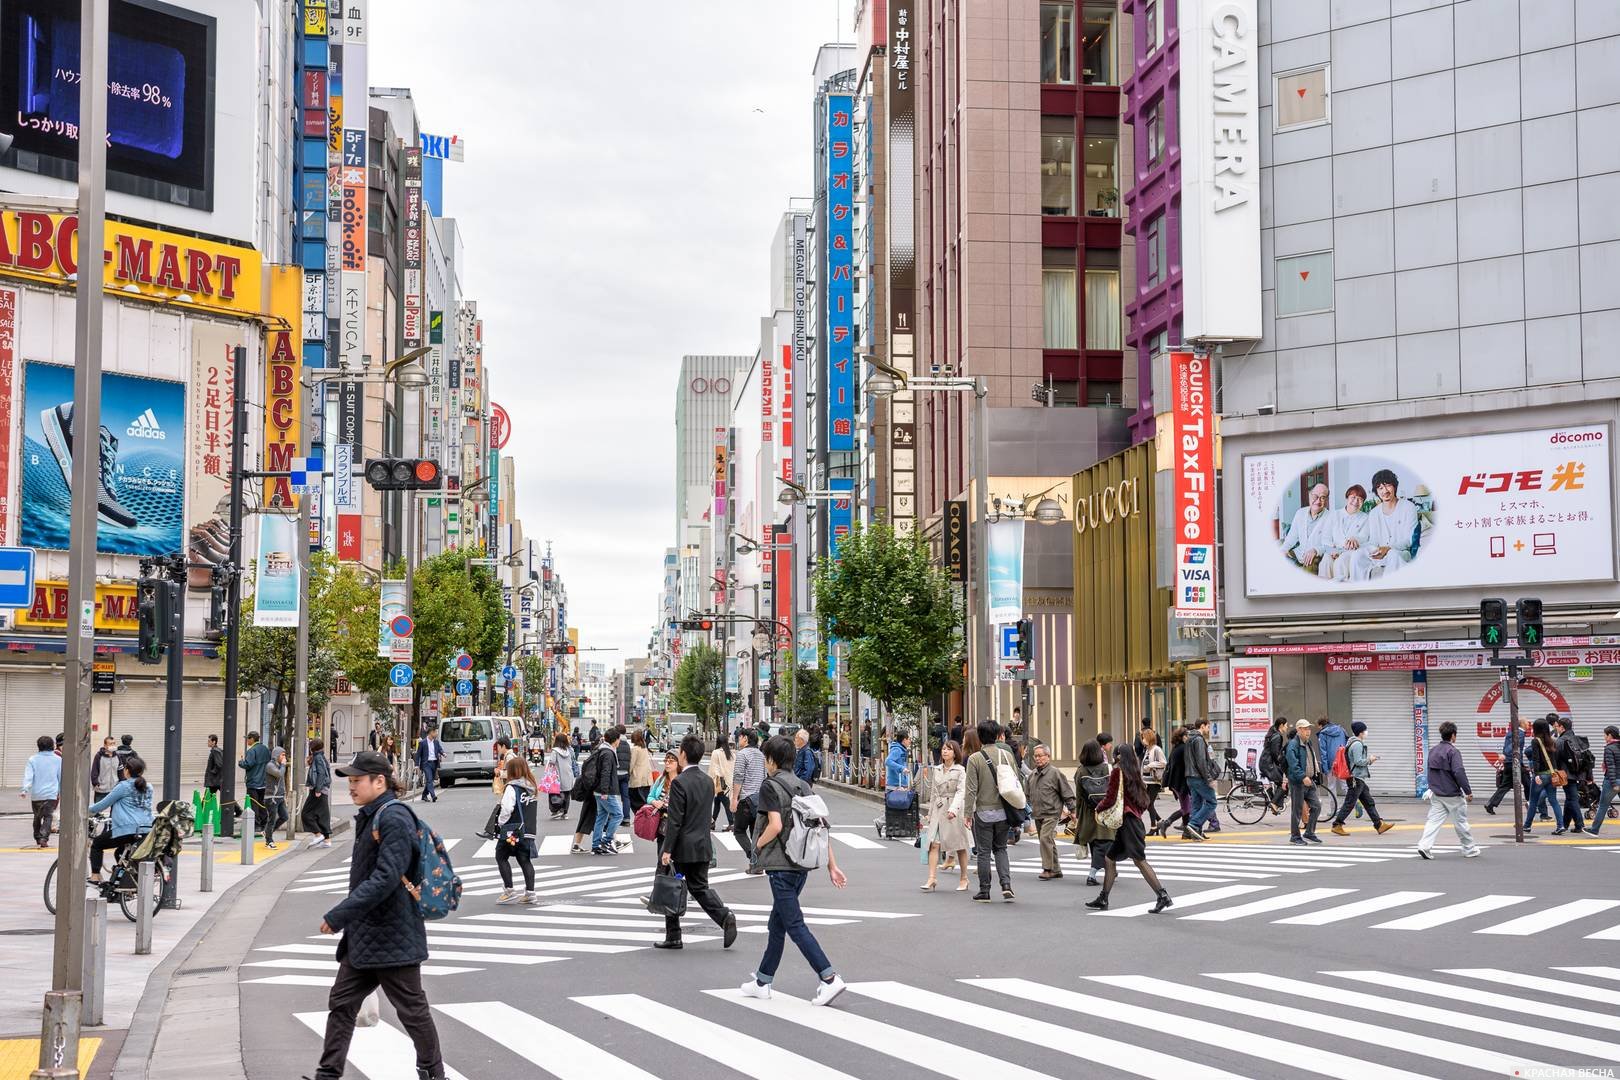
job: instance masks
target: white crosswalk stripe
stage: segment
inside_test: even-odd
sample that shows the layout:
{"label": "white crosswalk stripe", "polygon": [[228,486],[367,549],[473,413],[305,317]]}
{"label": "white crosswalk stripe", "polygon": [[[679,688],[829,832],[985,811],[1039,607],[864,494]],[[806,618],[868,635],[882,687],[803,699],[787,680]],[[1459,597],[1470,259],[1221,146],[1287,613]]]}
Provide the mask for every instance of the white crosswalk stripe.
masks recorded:
{"label": "white crosswalk stripe", "polygon": [[1395,920],[1376,924],[1373,929],[1413,931],[1427,930],[1477,915],[1531,901],[1536,898],[1529,896],[1491,894],[1444,907],[1434,908]]}
{"label": "white crosswalk stripe", "polygon": [[1564,925],[1570,922],[1620,906],[1620,900],[1590,899],[1580,899],[1551,907],[1502,923],[1476,931],[1481,934],[1523,936]]}
{"label": "white crosswalk stripe", "polygon": [[1408,891],[1399,891],[1321,910],[1275,920],[1278,925],[1325,925],[1442,896],[1440,892]]}
{"label": "white crosswalk stripe", "polygon": [[1343,888],[1318,888],[1270,896],[1233,907],[1201,912],[1182,917],[1188,921],[1230,921],[1252,915],[1306,905],[1325,899],[1350,893],[1356,890]]}
{"label": "white crosswalk stripe", "polygon": [[[1173,911],[1270,890],[1274,886],[1233,885],[1175,897]],[[1145,903],[1114,909],[1099,913],[1098,917],[1130,918],[1148,914],[1155,905],[1156,899]]]}
{"label": "white crosswalk stripe", "polygon": [[[1586,986],[1572,980],[1551,978],[1487,968],[1449,969],[1439,972],[1448,975],[1513,986],[1517,988],[1579,999],[1584,1002],[1598,1000],[1611,1005],[1620,1004],[1620,997],[1608,989]],[[1614,972],[1620,978],[1620,969],[1588,968],[1564,968],[1565,972],[1588,973]]]}
{"label": "white crosswalk stripe", "polygon": [[[1279,847],[1275,845],[1155,841],[1148,847],[1148,857],[1161,881],[1214,884],[1266,879],[1415,858],[1415,849],[1322,847],[1318,848]],[[1066,844],[1059,851],[1060,868],[1065,874],[1090,872],[1090,857]],[[1019,874],[1039,874],[1041,866],[1038,854],[1012,859],[1012,870]],[[1128,864],[1118,867],[1120,877],[1139,881],[1140,875]]]}
{"label": "white crosswalk stripe", "polygon": [[[372,1080],[387,1080],[414,1075],[416,1058],[414,1046],[404,1032],[385,1022],[372,1027],[355,1029],[348,1055],[348,1063]],[[318,1035],[324,1034],[328,1014],[324,1012],[298,1012],[295,1018]],[[446,1080],[467,1080],[465,1074],[446,1066]]]}
{"label": "white crosswalk stripe", "polygon": [[854,1080],[849,1075],[756,1038],[635,994],[574,997],[576,1002],[620,1019],[626,1023],[697,1053],[755,1080]]}
{"label": "white crosswalk stripe", "polygon": [[[1521,1016],[1535,1016],[1541,1006],[1533,1000],[1479,989],[1475,987],[1379,971],[1337,971],[1323,973],[1330,977],[1377,984],[1380,988],[1397,988],[1433,996],[1440,1000],[1467,1002],[1509,1011]],[[1588,1040],[1566,1029],[1571,1026],[1593,1027],[1611,1033],[1617,1030],[1616,1018],[1612,1016],[1593,1016],[1577,1010],[1569,1010],[1558,1015],[1559,1035],[1562,1045],[1620,1061],[1620,1044]]]}

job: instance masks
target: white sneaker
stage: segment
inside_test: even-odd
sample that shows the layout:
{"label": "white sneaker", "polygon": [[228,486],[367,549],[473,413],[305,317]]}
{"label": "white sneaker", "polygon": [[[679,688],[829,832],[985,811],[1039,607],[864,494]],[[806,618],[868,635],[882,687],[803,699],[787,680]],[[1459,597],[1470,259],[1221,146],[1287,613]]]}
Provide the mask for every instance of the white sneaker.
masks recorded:
{"label": "white sneaker", "polygon": [[824,1006],[829,1005],[846,989],[846,985],[840,976],[835,974],[832,980],[820,982],[810,1004],[816,1006]]}
{"label": "white sneaker", "polygon": [[532,892],[524,892],[521,902],[527,905],[533,905],[536,901],[536,893]]}
{"label": "white sneaker", "polygon": [[1474,849],[1463,853],[1463,858],[1474,858],[1480,856],[1482,852],[1478,847]]}
{"label": "white sneaker", "polygon": [[769,984],[759,984],[755,978],[751,977],[740,986],[740,993],[745,997],[754,998],[762,1000],[769,1000],[771,996],[771,988]]}

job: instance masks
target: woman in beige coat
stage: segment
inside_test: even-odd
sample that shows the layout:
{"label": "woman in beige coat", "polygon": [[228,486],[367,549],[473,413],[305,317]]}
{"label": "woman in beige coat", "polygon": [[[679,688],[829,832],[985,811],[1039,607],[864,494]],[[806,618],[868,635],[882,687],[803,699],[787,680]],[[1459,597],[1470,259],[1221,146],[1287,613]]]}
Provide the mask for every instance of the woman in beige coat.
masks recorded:
{"label": "woman in beige coat", "polygon": [[732,830],[732,818],[729,801],[735,763],[735,758],[725,733],[721,732],[717,737],[714,750],[710,757],[710,776],[715,792],[715,797],[711,814],[711,830],[718,831],[717,823],[720,812],[724,808],[727,818],[727,832]]}
{"label": "woman in beige coat", "polygon": [[647,803],[649,790],[652,784],[651,756],[646,746],[646,736],[644,730],[639,729],[631,734],[631,755],[628,782],[631,798],[630,815]]}
{"label": "woman in beige coat", "polygon": [[930,767],[930,793],[927,822],[929,876],[926,883],[920,887],[924,891],[935,891],[940,852],[954,853],[961,872],[961,879],[956,891],[966,891],[969,886],[967,855],[971,841],[964,815],[966,776],[962,763],[962,748],[956,741],[946,740],[941,746],[941,764]]}

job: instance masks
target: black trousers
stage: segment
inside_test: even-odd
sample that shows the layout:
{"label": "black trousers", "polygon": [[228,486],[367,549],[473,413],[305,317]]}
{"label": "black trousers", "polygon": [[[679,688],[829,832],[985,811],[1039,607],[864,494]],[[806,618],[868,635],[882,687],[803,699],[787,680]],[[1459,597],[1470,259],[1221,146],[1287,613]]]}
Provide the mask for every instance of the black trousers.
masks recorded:
{"label": "black trousers", "polygon": [[596,802],[593,794],[587,793],[581,804],[581,808],[575,831],[576,835],[590,836],[594,829],[596,814]]}
{"label": "black trousers", "polygon": [[751,833],[755,817],[755,797],[739,797],[737,810],[732,821],[732,832],[739,843],[746,858],[751,862],[754,856],[754,850]]}
{"label": "black trousers", "polygon": [[269,832],[273,829],[273,825],[266,825],[273,819],[266,802],[266,787],[246,788],[247,799],[255,819],[255,829],[263,833],[268,837]]}
{"label": "black trousers", "polygon": [[47,846],[52,830],[54,814],[59,800],[53,799],[36,799],[31,802],[32,813],[33,835],[37,844],[42,847]]}
{"label": "black trousers", "polygon": [[711,818],[711,827],[717,824],[720,813],[724,810],[726,814],[728,823],[728,831],[733,825],[733,819],[729,805],[729,796],[724,793],[717,793],[714,800]]}
{"label": "black trousers", "polygon": [[531,856],[519,849],[516,849],[502,841],[497,844],[496,856],[497,868],[505,889],[512,890],[514,882],[511,869],[511,860],[516,860],[522,872],[525,884],[525,891],[534,892],[535,870]]}
{"label": "black trousers", "polygon": [[1353,776],[1345,782],[1347,786],[1346,796],[1332,824],[1343,825],[1358,802],[1363,808],[1375,827],[1381,824],[1382,820],[1376,808],[1374,800],[1365,781]]}
{"label": "black trousers", "polygon": [[[1512,787],[1511,783],[1503,787],[1498,787],[1487,802],[1487,810],[1493,810],[1506,799],[1510,799],[1512,794]],[[1532,787],[1532,776],[1526,771],[1521,774],[1521,788],[1527,800]],[[1543,812],[1544,819],[1548,816]]]}
{"label": "black trousers", "polygon": [[[689,895],[709,916],[718,925],[723,925],[730,912],[708,884],[708,862],[675,862],[673,866],[676,872],[684,877]],[[666,914],[666,941],[677,941],[681,939],[681,919]]]}
{"label": "black trousers", "polygon": [[300,821],[305,831],[317,833],[328,840],[332,834],[330,815],[330,800],[328,795],[324,793],[318,795],[311,791],[300,813]]}
{"label": "black trousers", "polygon": [[320,1063],[315,1075],[318,1080],[342,1080],[359,1008],[368,994],[380,987],[394,1006],[402,1025],[413,1041],[418,1069],[438,1069],[443,1065],[440,1044],[427,999],[422,987],[420,967],[416,965],[373,969],[356,969],[343,959],[329,995],[329,1012]]}

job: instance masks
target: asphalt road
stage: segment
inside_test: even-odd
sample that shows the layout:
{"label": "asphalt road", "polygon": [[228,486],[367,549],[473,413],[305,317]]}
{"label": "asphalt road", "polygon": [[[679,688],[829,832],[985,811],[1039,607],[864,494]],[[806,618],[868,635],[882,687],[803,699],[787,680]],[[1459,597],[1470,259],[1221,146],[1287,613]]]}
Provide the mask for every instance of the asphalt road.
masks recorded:
{"label": "asphalt road", "polygon": [[[876,805],[832,794],[836,856],[851,880],[838,891],[818,872],[802,897],[816,934],[850,989],[831,1009],[806,1006],[815,978],[790,942],[770,1002],[742,1001],[735,990],[758,963],[769,896],[764,880],[742,876],[742,855],[722,848],[716,888],[743,918],[744,933],[728,952],[694,903],[681,953],[651,950],[663,928],[638,905],[654,861],[650,843],[616,859],[563,855],[572,824],[545,822],[537,907],[496,907],[494,864],[475,835],[492,803],[487,787],[459,785],[421,810],[447,840],[468,892],[455,916],[430,926],[429,991],[449,1067],[469,1080],[546,1075],[564,1080],[633,1078],[954,1076],[982,1080],[1044,1076],[1459,1077],[1590,1067],[1620,1070],[1620,829],[1611,845],[1512,846],[1502,819],[1474,818],[1484,857],[1464,861],[1453,847],[1420,862],[1411,831],[1337,838],[1305,851],[1270,836],[1246,842],[1153,843],[1148,854],[1178,902],[1162,916],[1144,912],[1152,896],[1142,881],[1122,876],[1107,916],[1086,912],[1085,869],[1071,864],[1062,881],[1040,882],[1034,842],[1014,846],[1016,901],[974,905],[942,876],[941,892],[919,892],[925,874],[914,846],[875,839]],[[313,1072],[332,963],[332,940],[317,937],[322,915],[344,891],[346,850],[336,850],[289,888],[241,971],[245,1057],[253,1080]],[[357,1033],[348,1076],[378,1080],[412,1077],[410,1046],[385,1004],[383,1025]]]}

